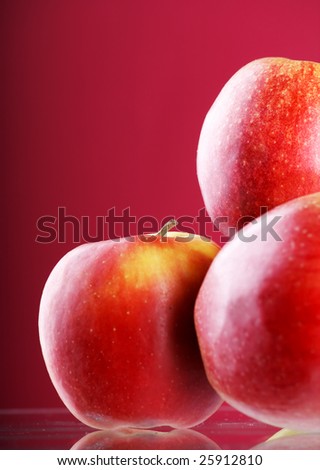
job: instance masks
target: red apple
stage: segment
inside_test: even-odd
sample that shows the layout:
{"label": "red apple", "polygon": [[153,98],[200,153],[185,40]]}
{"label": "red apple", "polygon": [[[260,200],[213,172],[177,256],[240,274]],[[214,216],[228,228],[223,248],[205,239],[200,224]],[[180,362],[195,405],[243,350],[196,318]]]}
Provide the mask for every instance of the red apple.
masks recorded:
{"label": "red apple", "polygon": [[[198,178],[207,211],[218,229],[226,235],[232,235],[232,228],[242,228],[247,218],[257,217],[265,211],[294,198],[320,190],[320,64],[313,62],[291,60],[282,58],[263,58],[252,62],[243,67],[227,82],[209,111],[204,121],[199,140],[197,164]],[[218,219],[221,215],[224,219]]]}
{"label": "red apple", "polygon": [[[232,240],[224,246],[213,262],[200,289],[195,308],[195,321],[201,351],[209,381],[221,396],[236,409],[258,420],[280,427],[313,431],[320,431],[320,193],[299,198],[274,209],[248,225]],[[266,219],[278,221],[273,228],[276,233],[266,235],[263,229],[266,225]]]}
{"label": "red apple", "polygon": [[73,450],[158,450],[215,450],[220,449],[216,443],[202,434],[193,430],[187,429],[175,429],[168,432],[164,432],[148,430],[130,429],[118,429],[114,430],[97,431],[86,435],[73,445]]}
{"label": "red apple", "polygon": [[50,377],[63,402],[78,419],[90,426],[98,428],[121,427],[135,427],[148,428],[163,425],[175,427],[190,427],[203,421],[219,407],[221,400],[208,383],[203,366],[195,332],[193,313],[195,300],[202,281],[219,247],[211,242],[200,237],[171,231],[168,235],[159,234],[142,238],[112,240],[83,245],[73,250],[63,257],[53,270],[46,283],[41,300],[39,319],[39,328],[42,351]]}

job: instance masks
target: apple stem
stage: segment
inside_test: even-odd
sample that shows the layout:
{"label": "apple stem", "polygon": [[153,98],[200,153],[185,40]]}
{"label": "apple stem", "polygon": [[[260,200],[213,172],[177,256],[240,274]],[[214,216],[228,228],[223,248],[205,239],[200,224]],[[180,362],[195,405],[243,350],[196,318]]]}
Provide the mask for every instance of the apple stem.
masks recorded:
{"label": "apple stem", "polygon": [[168,232],[174,227],[176,226],[178,222],[174,219],[172,219],[168,221],[155,235],[160,237],[161,238],[165,237]]}

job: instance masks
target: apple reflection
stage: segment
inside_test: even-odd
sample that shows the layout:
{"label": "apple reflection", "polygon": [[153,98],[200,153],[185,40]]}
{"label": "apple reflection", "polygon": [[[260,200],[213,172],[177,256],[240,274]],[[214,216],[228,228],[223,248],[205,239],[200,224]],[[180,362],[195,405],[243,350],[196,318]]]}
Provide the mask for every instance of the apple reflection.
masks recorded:
{"label": "apple reflection", "polygon": [[217,450],[221,448],[213,441],[202,434],[193,430],[179,429],[175,429],[167,431],[143,430],[139,429],[121,429],[92,432],[86,435],[73,445],[72,450],[165,450]]}
{"label": "apple reflection", "polygon": [[268,440],[264,442],[253,447],[254,450],[320,450],[320,433],[292,433],[288,432],[287,435],[285,434],[280,435],[279,437],[275,436]]}

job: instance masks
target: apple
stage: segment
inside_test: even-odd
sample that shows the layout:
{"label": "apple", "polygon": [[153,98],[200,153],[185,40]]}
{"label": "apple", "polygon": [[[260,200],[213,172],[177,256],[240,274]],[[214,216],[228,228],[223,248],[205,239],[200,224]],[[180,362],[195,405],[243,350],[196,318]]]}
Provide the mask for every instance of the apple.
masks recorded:
{"label": "apple", "polygon": [[[295,199],[276,208],[246,226],[229,242],[221,250],[210,267],[197,297],[195,308],[195,323],[201,352],[209,381],[216,390],[230,405],[251,417],[271,425],[297,430],[320,431],[320,192]],[[264,234],[262,229],[267,218],[277,220],[272,236]]]}
{"label": "apple", "polygon": [[268,442],[277,439],[285,437],[288,437],[296,435],[307,434],[300,431],[293,430],[284,428],[282,428],[269,437],[265,442]]}
{"label": "apple", "polygon": [[320,433],[303,433],[285,429],[283,429],[277,433],[267,440],[253,447],[254,450],[320,450]]}
{"label": "apple", "polygon": [[70,251],[60,260],[51,273],[45,285],[41,299],[39,317],[39,334],[44,359],[51,379],[60,397],[69,410],[84,423],[95,428],[126,427],[149,428],[164,425],[175,427],[191,427],[205,420],[220,406],[222,400],[212,389],[206,377],[195,332],[193,312],[195,300],[202,281],[219,247],[207,239],[181,232],[167,232],[165,227],[158,234],[85,244]]}
{"label": "apple", "polygon": [[202,434],[193,430],[187,429],[174,429],[167,432],[151,430],[137,429],[130,429],[121,429],[98,431],[93,432],[86,435],[73,445],[72,450],[158,450],[216,450],[220,449],[216,443]]}
{"label": "apple", "polygon": [[297,197],[320,191],[320,63],[268,57],[256,60],[242,67],[225,85],[207,114],[200,133],[197,156],[197,165],[198,179],[206,208],[217,229],[227,237],[231,237],[236,229],[240,229],[248,221],[261,215],[265,211]]}

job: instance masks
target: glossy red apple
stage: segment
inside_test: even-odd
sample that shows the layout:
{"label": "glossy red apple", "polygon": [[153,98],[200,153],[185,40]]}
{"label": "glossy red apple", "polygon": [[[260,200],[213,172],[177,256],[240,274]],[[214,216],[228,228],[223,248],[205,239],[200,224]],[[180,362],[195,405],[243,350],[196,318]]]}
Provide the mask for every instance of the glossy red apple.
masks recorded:
{"label": "glossy red apple", "polygon": [[220,406],[221,400],[208,383],[201,359],[194,326],[193,312],[195,300],[202,281],[219,248],[211,242],[200,237],[171,231],[166,235],[160,234],[143,238],[139,237],[130,240],[106,241],[83,245],[69,252],[55,267],[47,280],[41,300],[39,319],[39,328],[42,351],[49,374],[58,393],[69,410],[81,421],[95,428],[124,427],[136,427],[147,428],[163,425],[175,427],[190,427],[205,420]]}
{"label": "glossy red apple", "polygon": [[247,217],[257,217],[268,208],[272,208],[294,198],[320,190],[320,64],[314,62],[290,60],[283,58],[262,58],[254,61],[241,68],[226,84],[210,109],[204,121],[199,140],[197,163],[198,178],[207,211],[218,229],[226,235],[232,235],[232,228],[242,228]]}
{"label": "glossy red apple", "polygon": [[[209,381],[227,402],[240,411],[258,420],[280,427],[313,431],[320,431],[320,193],[296,199],[274,209],[244,228],[235,238],[223,247],[213,262],[202,285],[195,305],[195,321],[201,351]],[[266,218],[277,220],[273,235],[262,233]]]}
{"label": "glossy red apple", "polygon": [[202,434],[193,430],[187,429],[175,429],[168,432],[136,429],[118,429],[114,430],[97,431],[86,435],[73,445],[72,450],[148,450],[215,450],[220,449],[216,443]]}

